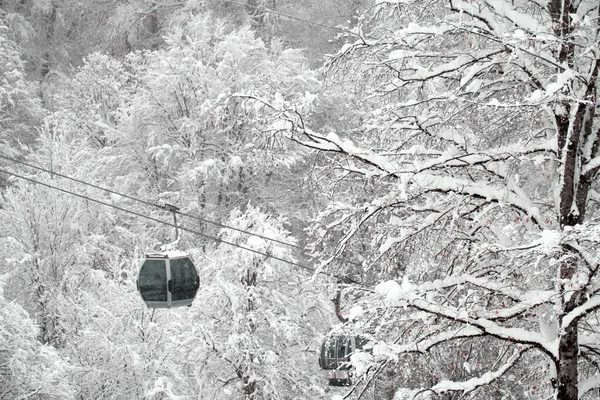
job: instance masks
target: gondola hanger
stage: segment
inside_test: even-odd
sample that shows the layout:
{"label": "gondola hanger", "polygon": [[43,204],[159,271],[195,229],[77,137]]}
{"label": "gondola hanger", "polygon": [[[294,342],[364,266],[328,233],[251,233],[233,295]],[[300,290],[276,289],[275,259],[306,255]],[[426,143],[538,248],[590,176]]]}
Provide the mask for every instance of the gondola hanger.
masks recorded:
{"label": "gondola hanger", "polygon": [[184,252],[176,249],[180,239],[177,221],[177,215],[178,207],[166,204],[164,208],[173,213],[175,232],[175,240],[160,247],[161,252],[147,253],[139,269],[137,287],[144,302],[149,308],[166,308],[191,306],[199,287],[199,277],[191,258]]}
{"label": "gondola hanger", "polygon": [[168,251],[172,251],[176,250],[180,240],[179,234],[179,230],[177,222],[177,213],[179,212],[180,208],[176,206],[169,204],[165,204],[163,208],[168,211],[170,211],[173,215],[174,224],[175,232],[175,239],[172,243],[165,244],[160,247],[160,250],[164,252]]}

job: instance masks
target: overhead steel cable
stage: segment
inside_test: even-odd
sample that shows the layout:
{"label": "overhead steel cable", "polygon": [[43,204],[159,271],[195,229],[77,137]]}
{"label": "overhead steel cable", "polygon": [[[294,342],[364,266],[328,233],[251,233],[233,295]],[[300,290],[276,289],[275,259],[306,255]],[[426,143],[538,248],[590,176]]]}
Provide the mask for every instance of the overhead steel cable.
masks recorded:
{"label": "overhead steel cable", "polygon": [[235,1],[229,0],[224,0],[224,2],[239,5],[239,6],[252,8],[258,11],[262,11],[270,13],[294,20],[310,24],[316,26],[323,27],[332,30],[345,33],[353,33],[347,29],[332,26],[318,22],[313,21],[299,17],[291,15],[276,11],[272,9],[265,7],[261,7],[253,5],[240,3]]}
{"label": "overhead steel cable", "polygon": [[93,202],[131,214],[141,218],[172,227],[221,243],[229,245],[248,251],[292,265],[308,271],[336,278],[337,280],[352,283],[359,283],[348,277],[320,271],[314,268],[267,253],[212,236],[162,220],[131,210],[121,207],[74,192],[55,186],[5,170],[0,169],[0,173],[5,173],[30,182],[37,184],[89,201]]}
{"label": "overhead steel cable", "polygon": [[[0,172],[17,177],[35,184],[37,184],[71,195],[115,209],[127,213],[158,223],[173,227],[177,227],[181,230],[218,242],[226,244],[270,258],[313,272],[318,272],[314,268],[267,253],[244,246],[222,239],[215,237],[187,228],[181,226],[177,226],[173,223],[168,222],[131,210],[121,207],[74,192],[27,177],[6,170],[0,169]],[[322,272],[322,274],[342,279],[347,278],[337,276]]]}
{"label": "overhead steel cable", "polygon": [[[123,197],[146,205],[162,209],[166,209],[164,206],[137,198],[103,187],[53,171],[37,166],[6,156],[0,154],[0,158],[17,163],[66,179],[104,191],[108,193]],[[242,229],[229,226],[219,222],[213,221],[197,216],[179,211],[175,211],[167,210],[189,218],[193,218],[203,222],[215,225],[227,229],[251,235],[297,249],[302,249],[300,246],[277,239],[268,237],[260,234],[247,231]]]}

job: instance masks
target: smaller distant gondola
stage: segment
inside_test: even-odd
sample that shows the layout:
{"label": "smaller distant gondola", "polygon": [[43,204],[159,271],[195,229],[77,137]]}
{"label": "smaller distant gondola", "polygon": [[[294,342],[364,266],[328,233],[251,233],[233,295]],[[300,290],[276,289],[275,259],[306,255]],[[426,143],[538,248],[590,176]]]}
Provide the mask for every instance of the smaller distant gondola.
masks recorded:
{"label": "smaller distant gondola", "polygon": [[363,337],[357,336],[333,336],[326,339],[322,345],[319,360],[319,365],[325,372],[326,377],[329,381],[329,385],[336,386],[346,386],[351,384],[352,372],[350,360],[351,355],[358,350],[363,350],[369,341]]}
{"label": "smaller distant gondola", "polygon": [[164,252],[147,254],[139,269],[137,284],[138,290],[145,304],[150,308],[166,308],[190,306],[195,298],[199,285],[199,277],[192,261],[185,252],[177,251]]}

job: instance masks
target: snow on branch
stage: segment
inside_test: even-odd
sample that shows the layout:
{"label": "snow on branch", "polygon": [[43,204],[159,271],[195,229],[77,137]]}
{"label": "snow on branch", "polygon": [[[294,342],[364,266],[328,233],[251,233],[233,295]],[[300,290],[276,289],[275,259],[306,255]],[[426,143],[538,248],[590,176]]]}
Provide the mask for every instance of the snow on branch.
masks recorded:
{"label": "snow on branch", "polygon": [[592,334],[583,334],[583,333],[578,336],[578,342],[580,346],[586,346],[592,348],[592,347],[596,348],[600,346],[600,334],[596,333]]}
{"label": "snow on branch", "polygon": [[501,37],[510,34],[510,25],[505,23],[508,22],[516,27],[532,33],[541,33],[546,31],[542,24],[531,15],[523,13],[515,9],[511,4],[504,0],[489,0],[487,3],[488,7],[482,7],[476,3],[475,4],[469,1],[461,0],[452,0],[451,5],[452,9],[459,12],[463,12],[485,23],[493,31],[495,35]]}
{"label": "snow on branch", "polygon": [[582,169],[582,174],[585,175],[597,170],[600,168],[600,157],[595,157],[585,164]]}
{"label": "snow on branch", "polygon": [[334,261],[343,251],[347,244],[362,225],[368,220],[381,211],[382,207],[370,206],[359,219],[353,222],[353,227],[344,234],[343,238],[339,240],[335,250],[333,254],[328,258],[321,263],[320,269]]}
{"label": "snow on branch", "polygon": [[[487,149],[483,152],[473,151],[467,154],[451,154],[447,152],[431,151],[430,154],[439,155],[428,162],[422,162],[415,166],[411,163],[405,163],[413,166],[401,170],[399,164],[391,162],[385,157],[357,147],[349,140],[343,140],[336,134],[331,132],[326,135],[315,132],[305,127],[301,132],[309,141],[290,137],[301,144],[314,149],[325,151],[339,152],[358,157],[365,163],[376,167],[389,174],[400,173],[414,173],[421,172],[434,166],[472,166],[487,162],[493,162],[502,161],[520,155],[530,154],[538,152],[550,152],[555,150],[556,140],[552,139],[526,144],[518,142],[511,145]],[[428,149],[414,149],[403,155],[422,155],[428,153]],[[412,123],[406,128],[416,126]]]}
{"label": "snow on branch", "polygon": [[[514,317],[527,310],[550,301],[554,292],[544,292],[540,291],[528,292],[519,295],[515,292],[522,301],[514,306],[506,309],[494,310],[489,310],[484,314],[479,315],[462,307],[453,307],[437,303],[425,292],[425,297],[420,294],[422,290],[420,286],[412,285],[405,277],[401,285],[394,281],[389,281],[381,283],[375,288],[376,292],[385,297],[388,304],[397,305],[404,303],[418,310],[479,329],[486,335],[492,336],[509,342],[532,345],[556,359],[558,352],[558,339],[549,340],[539,333],[516,327],[505,327],[494,321],[496,319]],[[459,278],[449,278],[443,281],[433,283],[434,287],[444,287],[444,281],[448,284],[458,285],[467,281],[466,275]],[[431,284],[424,284],[423,289]]]}
{"label": "snow on branch", "polygon": [[462,285],[468,283],[505,296],[513,300],[528,304],[528,306],[542,304],[548,302],[555,293],[554,291],[523,291],[516,287],[509,286],[505,283],[495,281],[489,278],[476,277],[469,274],[464,274],[456,277],[452,277],[437,281],[431,282],[426,282],[418,286],[418,291],[426,291]]}
{"label": "snow on branch", "polygon": [[575,321],[581,318],[590,313],[600,309],[600,295],[595,295],[590,298],[583,304],[575,308],[563,317],[561,326],[563,330],[570,325]]}
{"label": "snow on branch", "polygon": [[479,377],[475,377],[463,382],[444,380],[440,382],[428,389],[418,389],[414,390],[400,389],[396,394],[395,398],[415,400],[419,398],[429,398],[432,392],[438,395],[449,392],[463,392],[463,396],[493,382],[502,376],[517,363],[524,353],[531,349],[531,347],[516,348],[515,351],[501,367],[495,371],[488,371]]}
{"label": "snow on branch", "polygon": [[444,63],[432,70],[428,71],[420,68],[412,74],[405,78],[397,78],[404,81],[425,81],[464,69],[483,60],[491,59],[496,55],[504,52],[505,49],[487,52],[483,52],[474,55],[470,54],[463,54],[459,55],[449,62]]}
{"label": "snow on branch", "polygon": [[418,184],[418,185],[431,191],[436,191],[448,193],[452,192],[484,199],[489,201],[507,204],[512,206],[524,212],[537,222],[540,223],[542,220],[539,208],[534,203],[528,196],[526,196],[524,191],[513,188],[508,190],[505,187],[497,188],[485,182],[474,182],[462,179],[445,176],[440,176],[432,174],[421,173],[412,177],[412,181]]}
{"label": "snow on branch", "polygon": [[[512,184],[508,191],[506,187],[495,187],[486,182],[475,182],[464,179],[455,178],[444,175],[425,173],[422,167],[413,165],[406,167],[397,162],[368,150],[361,149],[349,140],[343,140],[333,132],[323,135],[306,128],[300,131],[307,139],[303,140],[296,137],[289,138],[307,147],[324,151],[341,153],[349,156],[380,171],[380,175],[399,177],[404,174],[408,175],[413,183],[428,191],[452,192],[506,204],[510,204],[530,216],[539,224],[542,220],[539,209],[523,190]],[[522,154],[528,151],[527,147],[519,143],[520,147],[503,147],[501,150],[503,154]],[[473,156],[472,163],[480,163],[485,156]],[[550,149],[550,141],[542,146],[532,146],[537,150],[545,149],[547,144]],[[464,168],[470,166],[469,162],[465,159],[461,159]],[[365,171],[365,174],[375,175],[374,173]]]}
{"label": "snow on branch", "polygon": [[440,168],[473,166],[482,164],[506,161],[517,156],[536,153],[553,152],[556,144],[554,138],[540,142],[526,145],[522,143],[518,143],[508,146],[488,149],[484,152],[473,152],[462,154],[453,154],[450,152],[442,152],[436,157],[431,158],[429,161],[418,163],[415,167],[415,172],[419,172],[436,167]]}
{"label": "snow on branch", "polygon": [[600,387],[600,375],[594,375],[594,376],[583,379],[579,382],[578,387],[578,392],[579,398],[581,398],[588,392],[596,388]]}
{"label": "snow on branch", "polygon": [[465,325],[459,328],[451,330],[445,330],[433,335],[428,336],[425,338],[416,340],[413,342],[401,345],[397,345],[391,346],[391,350],[396,354],[419,352],[425,352],[438,345],[453,340],[483,336],[484,332],[475,326]]}
{"label": "snow on branch", "polygon": [[488,0],[488,4],[492,7],[495,13],[502,18],[509,21],[516,26],[527,31],[536,33],[539,32],[544,32],[546,29],[539,21],[535,19],[534,15],[530,13],[523,13],[514,8],[513,3],[512,4],[504,0]]}
{"label": "snow on branch", "polygon": [[505,327],[489,319],[479,317],[475,318],[471,318],[466,310],[457,309],[433,303],[414,294],[408,294],[407,299],[412,306],[422,311],[428,312],[454,321],[472,325],[481,329],[487,334],[501,339],[516,343],[531,344],[556,358],[558,353],[557,340],[550,341],[536,332],[532,332],[522,328],[509,327]]}

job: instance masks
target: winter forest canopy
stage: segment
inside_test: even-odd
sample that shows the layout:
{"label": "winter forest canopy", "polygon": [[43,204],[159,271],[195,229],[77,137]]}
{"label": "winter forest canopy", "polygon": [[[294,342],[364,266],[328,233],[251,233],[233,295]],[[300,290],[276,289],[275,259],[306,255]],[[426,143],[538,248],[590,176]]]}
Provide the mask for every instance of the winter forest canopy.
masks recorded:
{"label": "winter forest canopy", "polygon": [[[600,398],[600,135],[598,87],[600,64],[600,5],[597,0],[212,0],[101,2],[58,0],[0,0],[0,399],[233,399],[274,400],[343,399],[434,400],[438,399],[559,400]],[[147,309],[135,285],[144,254],[174,240],[173,217],[166,204],[178,206],[179,249],[187,252],[196,265],[201,285],[191,308]],[[344,386],[331,386],[318,361],[322,343],[343,342],[362,344],[348,359],[351,380]]]}

